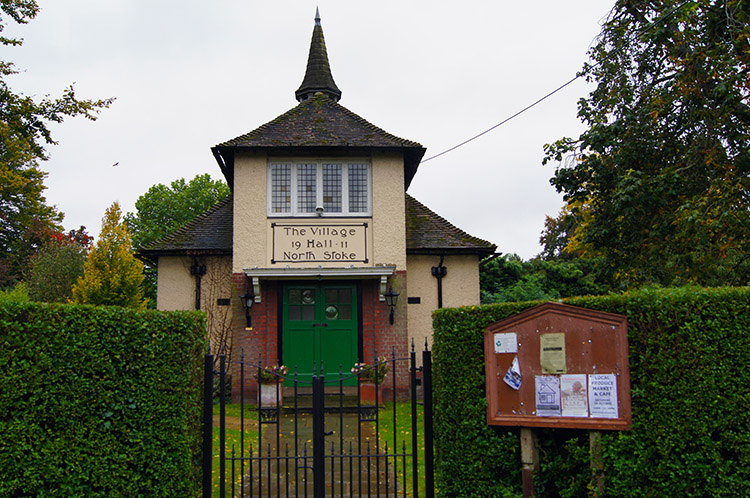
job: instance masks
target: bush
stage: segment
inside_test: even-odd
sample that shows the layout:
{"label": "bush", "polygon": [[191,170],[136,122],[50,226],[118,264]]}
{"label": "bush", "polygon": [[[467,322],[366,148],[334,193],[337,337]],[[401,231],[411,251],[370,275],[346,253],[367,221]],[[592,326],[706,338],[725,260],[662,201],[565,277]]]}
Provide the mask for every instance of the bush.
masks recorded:
{"label": "bush", "polygon": [[3,373],[0,403],[0,496],[48,497],[153,497],[198,496],[200,488],[200,446],[202,355],[206,348],[204,315],[194,312],[138,312],[121,308],[10,302],[0,302],[0,369]]}
{"label": "bush", "polygon": [[[750,484],[750,357],[750,288],[728,288],[712,289],[682,288],[657,290],[649,289],[627,294],[567,299],[565,303],[628,316],[633,424],[632,431],[603,433],[602,442],[605,470],[605,497],[692,496],[733,497],[747,494]],[[438,310],[434,316],[434,384],[435,388],[436,480],[441,497],[520,495],[520,459],[517,428],[487,426],[484,386],[483,327],[540,303],[533,302]],[[538,497],[575,497],[588,495],[590,482],[588,438],[584,430],[539,430],[541,470],[537,480]]]}
{"label": "bush", "polygon": [[0,302],[6,301],[23,302],[27,302],[30,300],[29,293],[29,289],[27,283],[21,282],[12,287],[5,290],[0,290]]}

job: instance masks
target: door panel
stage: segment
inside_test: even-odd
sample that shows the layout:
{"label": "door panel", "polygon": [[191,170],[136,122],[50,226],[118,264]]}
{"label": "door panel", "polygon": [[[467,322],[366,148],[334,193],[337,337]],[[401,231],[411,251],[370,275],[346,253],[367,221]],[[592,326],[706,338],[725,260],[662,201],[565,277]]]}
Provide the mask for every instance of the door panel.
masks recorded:
{"label": "door panel", "polygon": [[323,369],[329,376],[338,374],[340,368],[346,375],[357,360],[357,337],[358,323],[355,284],[320,284],[289,284],[284,286],[283,295],[283,324],[282,345],[283,363],[293,371],[296,367],[300,380],[310,380],[314,368],[319,369],[322,361]]}

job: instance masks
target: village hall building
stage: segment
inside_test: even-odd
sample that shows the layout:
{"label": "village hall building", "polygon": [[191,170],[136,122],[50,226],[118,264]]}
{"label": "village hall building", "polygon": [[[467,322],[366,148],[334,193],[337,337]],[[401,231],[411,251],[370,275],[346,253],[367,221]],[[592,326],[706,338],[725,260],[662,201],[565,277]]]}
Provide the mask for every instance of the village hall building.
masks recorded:
{"label": "village hall building", "polygon": [[[158,308],[163,310],[200,309],[207,311],[212,350],[224,343],[237,361],[241,351],[246,360],[267,365],[284,364],[306,376],[322,361],[326,373],[349,372],[354,363],[364,361],[371,365],[376,355],[407,357],[413,339],[419,350],[432,335],[431,313],[437,308],[479,304],[479,260],[495,253],[496,245],[463,232],[406,193],[426,150],[421,144],[388,133],[339,104],[342,93],[332,78],[320,18],[316,15],[306,72],[296,95],[298,105],[264,125],[211,148],[232,194],[182,228],[140,251],[139,256],[158,264]],[[257,388],[248,368],[244,384],[249,395]],[[239,385],[239,370],[232,371],[235,395]],[[399,376],[398,385],[405,386],[406,378]]]}

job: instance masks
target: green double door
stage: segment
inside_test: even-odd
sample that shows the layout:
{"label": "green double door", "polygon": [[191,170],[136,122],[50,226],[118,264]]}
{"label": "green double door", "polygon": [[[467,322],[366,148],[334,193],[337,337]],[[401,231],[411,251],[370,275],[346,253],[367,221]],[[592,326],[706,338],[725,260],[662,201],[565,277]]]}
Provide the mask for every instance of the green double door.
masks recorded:
{"label": "green double door", "polygon": [[[340,283],[303,283],[301,284],[286,284],[283,289],[282,355],[284,364],[290,368],[290,375],[296,367],[300,381],[310,380],[314,368],[319,370],[322,363],[326,376],[337,375],[341,367],[345,375],[349,374],[353,365],[358,361],[358,325],[357,288],[356,284]],[[345,384],[355,383],[353,379]]]}

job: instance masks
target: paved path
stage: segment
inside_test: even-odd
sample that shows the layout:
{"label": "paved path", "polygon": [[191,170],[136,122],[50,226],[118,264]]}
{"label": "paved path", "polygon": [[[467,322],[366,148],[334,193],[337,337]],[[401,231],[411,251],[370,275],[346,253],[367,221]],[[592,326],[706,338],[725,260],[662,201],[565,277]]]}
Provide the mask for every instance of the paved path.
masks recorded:
{"label": "paved path", "polygon": [[[266,496],[270,491],[270,496],[285,496],[312,496],[312,414],[301,414],[297,417],[289,413],[280,416],[278,436],[276,423],[261,423],[260,443],[256,437],[245,444],[254,448],[252,455],[248,452],[243,460],[235,460],[235,492],[238,497],[242,486],[245,490],[245,496],[254,496]],[[326,439],[326,497],[333,486],[336,496],[347,497],[376,495],[379,489],[380,494],[393,493],[394,486],[393,457],[383,457],[384,448],[379,446],[375,438],[374,422],[360,422],[357,413],[327,413],[324,429],[331,433]],[[240,422],[239,417],[226,417],[226,427],[239,430]],[[257,420],[245,420],[245,429],[257,431],[259,425]],[[227,461],[228,481],[230,478],[232,461]],[[219,417],[214,416],[214,426],[219,427]],[[258,455],[259,442],[263,454]]]}

